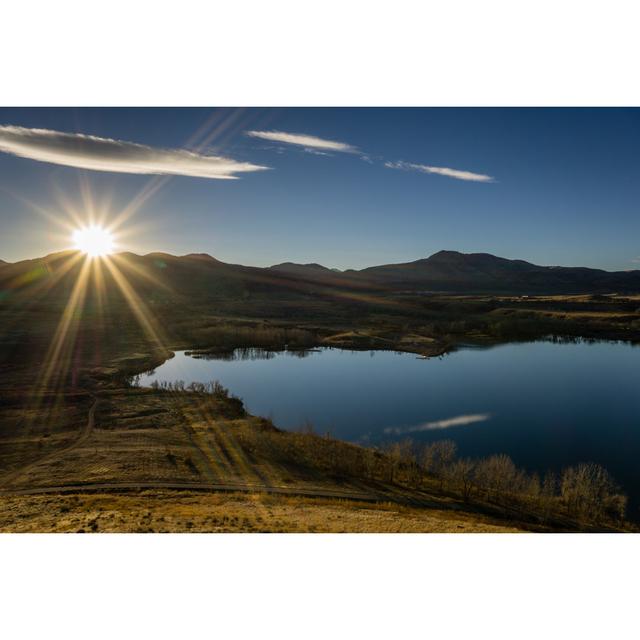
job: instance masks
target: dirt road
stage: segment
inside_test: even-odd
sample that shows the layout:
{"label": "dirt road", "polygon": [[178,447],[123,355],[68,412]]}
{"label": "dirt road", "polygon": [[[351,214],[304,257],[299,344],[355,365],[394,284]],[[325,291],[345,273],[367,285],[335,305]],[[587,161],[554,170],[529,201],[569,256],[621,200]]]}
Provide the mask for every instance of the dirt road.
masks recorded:
{"label": "dirt road", "polygon": [[18,479],[42,463],[48,461],[53,460],[71,451],[86,441],[90,436],[95,424],[95,411],[98,404],[98,399],[94,397],[94,401],[89,410],[87,420],[84,426],[78,434],[77,438],[71,443],[61,448],[43,455],[30,463],[18,469],[11,472],[0,479],[0,491],[5,490]]}

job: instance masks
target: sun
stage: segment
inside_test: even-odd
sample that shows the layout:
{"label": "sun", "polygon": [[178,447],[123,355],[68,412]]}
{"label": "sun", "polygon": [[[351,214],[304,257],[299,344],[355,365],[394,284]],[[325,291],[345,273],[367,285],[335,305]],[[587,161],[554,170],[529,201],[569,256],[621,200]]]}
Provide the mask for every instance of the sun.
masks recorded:
{"label": "sun", "polygon": [[95,257],[106,256],[113,252],[114,246],[114,242],[112,234],[106,229],[97,225],[93,225],[77,229],[73,232],[73,240],[76,248],[91,257]]}

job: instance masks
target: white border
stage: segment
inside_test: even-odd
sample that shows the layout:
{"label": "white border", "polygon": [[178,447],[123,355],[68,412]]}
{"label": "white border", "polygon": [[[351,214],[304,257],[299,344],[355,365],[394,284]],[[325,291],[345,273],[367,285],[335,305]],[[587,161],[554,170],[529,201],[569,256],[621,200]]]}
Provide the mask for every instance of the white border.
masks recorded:
{"label": "white border", "polygon": [[225,106],[442,105],[638,105],[640,96],[637,78],[639,5],[631,0],[584,1],[558,0],[457,0],[450,2],[427,0],[361,1],[235,0],[231,2],[120,0],[86,2],[82,0],[11,0],[3,3],[2,13],[0,105],[12,105],[180,105]]}
{"label": "white border", "polygon": [[[326,0],[319,2],[282,1],[217,3],[116,0],[108,2],[22,0],[2,4],[0,104],[4,106],[67,105],[289,105],[639,105],[640,89],[637,77],[639,10],[636,2],[617,0],[605,2],[462,0],[435,2]],[[431,636],[449,638],[627,638],[637,629],[635,580],[639,572],[638,535],[618,536],[147,536],[0,536],[0,630],[5,638],[151,638],[219,636],[223,638],[395,638]]]}
{"label": "white border", "polygon": [[0,546],[4,577],[0,583],[1,629],[5,638],[149,638],[396,638],[419,637],[518,639],[563,638],[631,638],[637,625],[636,577],[640,570],[637,536],[571,535],[265,535],[184,535],[131,535],[3,536]]}

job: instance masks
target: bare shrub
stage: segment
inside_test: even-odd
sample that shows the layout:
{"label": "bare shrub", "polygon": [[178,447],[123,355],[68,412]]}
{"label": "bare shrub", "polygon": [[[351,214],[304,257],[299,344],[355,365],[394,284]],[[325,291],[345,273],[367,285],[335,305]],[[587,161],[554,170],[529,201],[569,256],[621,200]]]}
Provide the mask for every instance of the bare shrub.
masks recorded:
{"label": "bare shrub", "polygon": [[582,463],[576,466],[565,469],[562,475],[560,486],[561,495],[569,513],[578,517],[598,522],[610,517],[623,519],[626,507],[626,497],[621,495],[616,484],[608,472],[602,467],[594,463]]}
{"label": "bare shrub", "polygon": [[450,481],[455,488],[459,490],[464,500],[468,500],[474,487],[475,481],[475,472],[477,463],[470,459],[466,458],[456,460],[450,465],[448,474]]}
{"label": "bare shrub", "polygon": [[448,469],[456,459],[457,450],[457,446],[455,442],[451,440],[436,441],[425,446],[422,453],[422,462],[424,470],[440,479],[440,486],[442,487],[447,474]]}
{"label": "bare shrub", "polygon": [[487,499],[496,499],[499,495],[504,493],[513,492],[515,482],[519,473],[517,468],[509,456],[502,454],[497,454],[479,461],[476,471],[476,479],[478,486],[486,492]]}

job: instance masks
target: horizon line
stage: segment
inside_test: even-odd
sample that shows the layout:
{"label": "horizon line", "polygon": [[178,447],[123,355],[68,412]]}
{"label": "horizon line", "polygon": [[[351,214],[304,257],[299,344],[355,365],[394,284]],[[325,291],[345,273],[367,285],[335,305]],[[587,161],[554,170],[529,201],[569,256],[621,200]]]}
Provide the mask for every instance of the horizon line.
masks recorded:
{"label": "horizon line", "polygon": [[[597,267],[590,267],[582,265],[573,266],[559,265],[542,265],[519,258],[507,258],[484,251],[466,252],[448,249],[441,249],[427,256],[401,262],[392,262],[380,263],[358,268],[350,268],[342,269],[327,266],[319,262],[314,261],[305,263],[288,260],[271,264],[267,266],[261,266],[223,261],[206,252],[198,251],[180,255],[161,250],[157,250],[146,253],[137,253],[132,250],[115,251],[108,255],[115,256],[129,254],[140,258],[144,258],[155,255],[164,255],[173,258],[206,257],[221,264],[259,269],[269,269],[283,265],[308,266],[318,266],[331,271],[340,273],[357,272],[372,268],[408,264],[428,260],[441,253],[452,253],[465,256],[482,255],[514,262],[524,262],[533,266],[544,268],[588,269],[608,273],[626,273],[640,271],[639,269],[615,270],[611,271]],[[0,267],[16,265],[24,262],[42,260],[63,254],[83,253],[80,249],[69,248],[30,258],[25,258],[12,262],[6,261],[0,258]]]}

